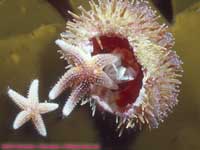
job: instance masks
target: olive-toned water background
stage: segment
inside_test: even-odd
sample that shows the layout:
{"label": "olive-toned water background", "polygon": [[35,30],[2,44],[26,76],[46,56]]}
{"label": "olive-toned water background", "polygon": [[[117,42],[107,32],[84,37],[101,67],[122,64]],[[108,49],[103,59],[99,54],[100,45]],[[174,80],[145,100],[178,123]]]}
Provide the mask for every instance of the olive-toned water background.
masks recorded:
{"label": "olive-toned water background", "polygon": [[[116,141],[120,144],[120,139],[114,138],[110,135],[102,132],[110,130],[110,124],[112,124],[112,119],[109,119],[107,126],[105,120],[103,125],[99,125],[101,121],[101,115],[97,113],[97,117],[93,118],[89,106],[77,107],[67,119],[62,119],[61,114],[61,110],[67,93],[63,94],[57,102],[61,105],[57,111],[43,115],[48,133],[47,139],[39,136],[31,123],[26,124],[18,130],[14,131],[12,125],[15,117],[19,110],[7,95],[7,90],[9,86],[22,94],[26,96],[29,85],[32,80],[36,78],[40,79],[39,95],[40,93],[40,101],[48,100],[48,93],[51,88],[59,78],[65,71],[64,69],[66,62],[59,59],[59,54],[56,52],[58,48],[54,42],[65,29],[65,20],[58,10],[46,0],[0,0],[0,143],[33,143],[37,144],[44,143],[54,143],[61,144],[65,143],[92,144],[100,144],[106,140],[115,145]],[[183,82],[179,98],[180,102],[170,115],[160,127],[151,131],[145,130],[139,133],[132,131],[126,132],[125,137],[122,137],[121,144],[118,149],[125,150],[128,146],[130,150],[144,150],[148,149],[157,150],[190,150],[200,150],[200,56],[200,0],[172,0],[172,7],[174,14],[173,24],[169,24],[170,28],[176,39],[176,43],[174,48],[184,63],[183,67],[184,71],[182,81]],[[77,6],[82,5],[88,8],[87,0],[66,0],[65,7],[67,15],[67,9],[74,11],[78,13]],[[112,145],[106,149],[111,149]],[[164,18],[162,21],[166,21]]]}

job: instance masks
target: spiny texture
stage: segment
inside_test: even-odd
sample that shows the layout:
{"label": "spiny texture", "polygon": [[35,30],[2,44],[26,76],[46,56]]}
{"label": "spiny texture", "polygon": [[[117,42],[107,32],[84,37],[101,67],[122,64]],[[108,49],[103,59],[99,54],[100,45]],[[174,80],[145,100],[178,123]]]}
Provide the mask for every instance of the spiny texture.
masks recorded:
{"label": "spiny texture", "polygon": [[[127,49],[136,57],[138,63],[141,67],[143,78],[141,79],[142,85],[137,98],[122,109],[117,105],[115,100],[118,95],[117,93],[110,90],[100,89],[98,87],[94,93],[99,93],[100,97],[96,94],[91,95],[96,102],[93,108],[95,107],[96,103],[106,110],[116,115],[117,117],[118,128],[120,128],[120,135],[124,128],[132,128],[138,123],[140,127],[143,124],[147,124],[151,127],[158,127],[159,123],[163,121],[163,120],[171,110],[178,102],[177,98],[179,91],[179,86],[181,83],[177,78],[182,76],[179,74],[182,72],[181,61],[174,51],[171,50],[174,44],[174,40],[172,34],[167,31],[168,27],[164,24],[159,24],[157,21],[158,17],[155,11],[151,9],[147,2],[142,0],[133,0],[130,2],[127,0],[98,0],[98,5],[93,0],[89,1],[91,8],[92,9],[88,11],[80,6],[81,15],[79,16],[71,12],[68,12],[75,18],[71,21],[68,21],[66,27],[66,31],[60,35],[63,38],[64,42],[79,47],[84,48],[87,52],[94,56],[94,52],[99,53],[103,53],[95,49],[93,39],[96,40],[100,48],[108,53],[113,53],[119,48],[114,46],[118,44],[113,42],[109,51],[108,47],[102,39],[102,37],[110,38],[115,37],[122,40],[127,40],[130,48]],[[69,87],[70,84],[66,84],[66,78],[63,78],[59,83]],[[125,52],[122,47],[120,51],[121,55]],[[77,85],[75,81],[73,81],[73,86]],[[121,72],[118,67],[116,72]],[[62,55],[68,60],[68,56]],[[79,51],[74,50],[74,53]],[[77,95],[74,90],[74,95]],[[80,83],[78,87],[80,90]],[[132,67],[133,70],[136,69]],[[117,73],[116,76],[120,74]]]}
{"label": "spiny texture", "polygon": [[50,99],[54,99],[67,88],[70,87],[74,87],[74,88],[63,109],[63,115],[68,116],[74,108],[77,103],[90,91],[92,86],[94,85],[98,86],[102,86],[111,89],[116,89],[119,87],[113,81],[103,70],[105,66],[114,64],[114,63],[118,61],[118,57],[112,54],[101,54],[93,56],[85,50],[74,46],[69,44],[62,40],[58,40],[56,41],[57,45],[63,50],[60,51],[66,60],[71,63],[71,67],[61,78],[58,82],[49,93],[49,97]]}
{"label": "spiny texture", "polygon": [[81,12],[81,17],[71,12],[68,12],[74,17],[73,21],[68,21],[66,28],[66,34],[62,35],[67,41],[76,44],[82,41],[88,41],[89,39],[103,35],[117,35],[123,38],[127,38],[134,47],[134,41],[136,37],[144,36],[162,47],[170,48],[174,45],[172,34],[167,31],[168,26],[164,24],[160,25],[157,21],[159,17],[156,15],[156,11],[154,11],[148,6],[148,2],[146,1],[133,0],[130,2],[127,0],[99,0],[99,5],[95,4],[93,0],[89,1],[91,7],[91,11],[86,11],[81,5],[79,8]]}

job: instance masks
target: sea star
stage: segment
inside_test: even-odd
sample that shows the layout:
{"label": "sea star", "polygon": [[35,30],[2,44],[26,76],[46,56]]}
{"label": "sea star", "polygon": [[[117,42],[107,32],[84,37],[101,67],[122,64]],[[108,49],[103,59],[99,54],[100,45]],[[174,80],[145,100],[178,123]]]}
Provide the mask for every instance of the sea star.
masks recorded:
{"label": "sea star", "polygon": [[49,99],[54,99],[63,92],[66,88],[70,87],[74,87],[74,88],[63,109],[63,114],[64,116],[68,116],[72,111],[78,102],[90,91],[93,86],[99,86],[114,90],[118,89],[118,85],[105,73],[103,69],[108,65],[112,65],[119,61],[119,57],[114,55],[115,54],[100,54],[93,56],[83,48],[66,43],[64,40],[57,40],[56,43],[62,50],[60,51],[65,59],[68,61],[70,68],[62,77],[58,82],[52,89],[49,94]]}
{"label": "sea star", "polygon": [[46,103],[48,102],[43,103],[39,103],[39,99],[38,92],[39,81],[37,80],[35,80],[31,83],[28,95],[28,97],[26,98],[18,93],[11,89],[8,90],[8,94],[9,96],[22,110],[17,116],[13,124],[13,128],[16,129],[20,128],[23,124],[30,120],[32,120],[36,128],[40,135],[45,136],[47,135],[47,133],[41,114],[44,114],[55,110],[58,108],[58,104],[52,103]]}

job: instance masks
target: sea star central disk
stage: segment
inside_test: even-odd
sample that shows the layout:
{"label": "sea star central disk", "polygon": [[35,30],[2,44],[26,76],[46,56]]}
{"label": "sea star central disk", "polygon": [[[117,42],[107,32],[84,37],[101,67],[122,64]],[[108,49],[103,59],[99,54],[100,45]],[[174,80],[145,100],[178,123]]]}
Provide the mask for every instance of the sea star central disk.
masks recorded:
{"label": "sea star central disk", "polygon": [[[69,11],[74,20],[67,22],[66,31],[60,35],[62,39],[56,42],[62,50],[59,51],[64,59],[68,61],[69,65],[66,73],[55,86],[51,91],[49,95],[50,99],[55,99],[64,89],[69,88],[74,89],[69,97],[63,110],[64,115],[68,115],[80,100],[84,103],[91,102],[94,115],[96,104],[100,110],[109,112],[116,116],[119,130],[120,129],[120,136],[124,128],[133,128],[137,123],[141,128],[141,125],[146,124],[150,127],[158,127],[158,126],[178,102],[177,98],[179,91],[179,86],[181,83],[178,78],[182,72],[181,61],[172,48],[174,44],[174,40],[172,34],[167,31],[168,27],[164,24],[159,24],[157,21],[158,18],[155,11],[151,9],[149,5],[146,1],[134,0],[130,2],[127,0],[99,0],[97,4],[92,0],[89,3],[92,9],[88,11],[80,6],[81,15],[79,16]],[[75,72],[71,72],[76,68],[80,68]]]}

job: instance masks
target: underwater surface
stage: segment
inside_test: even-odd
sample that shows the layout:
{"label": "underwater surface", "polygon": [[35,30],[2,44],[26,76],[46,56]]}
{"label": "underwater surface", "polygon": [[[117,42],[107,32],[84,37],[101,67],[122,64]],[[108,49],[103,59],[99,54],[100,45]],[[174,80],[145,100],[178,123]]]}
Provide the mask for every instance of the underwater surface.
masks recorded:
{"label": "underwater surface", "polygon": [[[173,110],[173,111],[157,129],[138,131],[133,131],[127,132],[120,138],[114,133],[112,116],[107,116],[104,121],[98,111],[94,118],[88,104],[78,108],[67,118],[62,120],[62,115],[61,108],[49,114],[43,115],[44,121],[48,132],[48,136],[44,138],[38,134],[31,123],[26,124],[18,130],[13,130],[12,126],[15,116],[20,111],[7,95],[8,86],[23,95],[26,95],[31,81],[37,78],[40,80],[39,93],[41,101],[48,100],[48,93],[54,84],[65,71],[66,62],[60,59],[60,55],[57,52],[58,48],[53,41],[59,38],[60,33],[64,31],[66,19],[60,13],[48,0],[0,0],[0,16],[1,20],[0,27],[0,108],[0,144],[7,143],[31,143],[38,144],[42,143],[55,144],[73,143],[78,144],[98,144],[102,145],[108,149],[117,149],[144,150],[148,149],[159,150],[167,150],[171,149],[176,150],[200,150],[200,82],[200,22],[200,0],[173,0],[172,5],[174,18],[172,24],[169,23],[170,29],[174,36],[176,43],[174,48],[184,63],[183,66],[184,71],[182,80],[181,91],[179,98],[179,103]],[[66,0],[66,4],[65,8],[78,13],[77,6],[82,5],[89,9],[87,2],[80,0]],[[64,92],[61,97],[62,100],[56,102],[63,105],[67,96]],[[164,18],[160,21],[166,21]]]}

